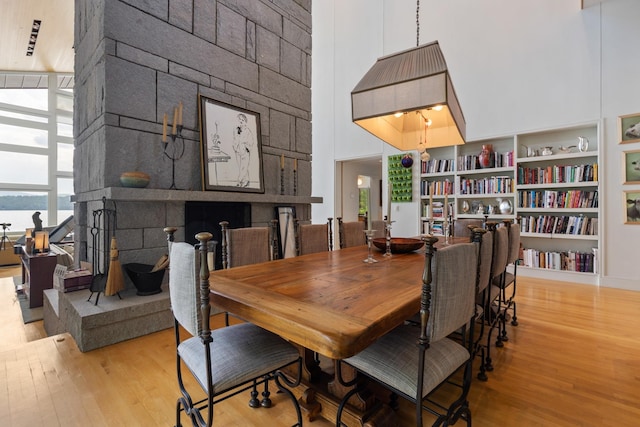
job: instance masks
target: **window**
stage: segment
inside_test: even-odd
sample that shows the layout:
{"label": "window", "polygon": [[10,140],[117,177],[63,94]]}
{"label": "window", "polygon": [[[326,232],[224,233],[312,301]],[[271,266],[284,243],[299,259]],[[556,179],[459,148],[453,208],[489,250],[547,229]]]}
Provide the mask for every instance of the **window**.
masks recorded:
{"label": "window", "polygon": [[73,214],[73,206],[70,201],[73,191],[73,91],[67,88],[58,89],[58,82],[67,80],[73,76],[51,73],[48,77],[48,89],[36,88],[0,89],[0,158],[2,162],[0,169],[0,222],[11,223],[8,233],[23,234],[25,229],[33,226],[32,214],[38,210],[44,226],[54,226]]}

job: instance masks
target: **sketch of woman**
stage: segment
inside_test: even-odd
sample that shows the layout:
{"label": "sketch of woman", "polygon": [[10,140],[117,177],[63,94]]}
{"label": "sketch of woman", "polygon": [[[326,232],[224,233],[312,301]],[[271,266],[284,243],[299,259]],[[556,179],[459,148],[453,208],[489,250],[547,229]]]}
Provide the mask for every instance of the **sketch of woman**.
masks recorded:
{"label": "sketch of woman", "polygon": [[253,148],[254,143],[254,139],[251,131],[247,125],[247,118],[245,114],[239,113],[237,117],[239,125],[235,128],[234,127],[233,150],[235,151],[236,159],[238,166],[238,175],[237,186],[242,187],[246,187],[250,184],[249,170],[251,149]]}

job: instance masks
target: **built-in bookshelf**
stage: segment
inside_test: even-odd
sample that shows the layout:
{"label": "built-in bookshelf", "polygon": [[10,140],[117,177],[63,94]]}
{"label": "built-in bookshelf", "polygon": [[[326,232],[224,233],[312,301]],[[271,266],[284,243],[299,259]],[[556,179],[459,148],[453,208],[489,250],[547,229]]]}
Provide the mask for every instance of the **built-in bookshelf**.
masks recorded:
{"label": "built-in bookshelf", "polygon": [[[491,221],[516,220],[520,223],[523,253],[522,274],[563,280],[557,273],[578,274],[568,280],[596,284],[599,267],[600,230],[599,183],[599,123],[580,125],[468,142],[460,146],[429,149],[431,157],[428,162],[421,162],[420,192],[421,196],[421,231],[426,232],[430,222],[435,233],[442,229],[444,202],[448,202],[448,212],[454,220],[465,218],[484,219]],[[484,146],[491,146],[492,158],[489,167],[481,167],[480,154]],[[589,141],[587,147],[578,148],[579,136]]]}

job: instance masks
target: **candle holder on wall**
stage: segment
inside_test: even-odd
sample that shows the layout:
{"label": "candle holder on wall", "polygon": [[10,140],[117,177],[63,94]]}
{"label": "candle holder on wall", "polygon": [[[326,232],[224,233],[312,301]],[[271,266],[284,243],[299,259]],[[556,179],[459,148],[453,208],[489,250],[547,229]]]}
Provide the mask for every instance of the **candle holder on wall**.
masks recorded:
{"label": "candle holder on wall", "polygon": [[[175,182],[175,162],[183,157],[185,149],[184,139],[182,135],[183,125],[176,125],[176,133],[169,135],[172,142],[164,141],[164,155],[172,161],[172,180],[171,185],[168,189],[177,189]],[[168,147],[171,146],[171,149]]]}
{"label": "candle holder on wall", "polygon": [[293,193],[294,197],[296,194],[297,196],[298,176],[297,168],[294,168],[293,173]]}
{"label": "candle holder on wall", "polygon": [[284,167],[281,167],[280,172],[280,195],[284,195]]}

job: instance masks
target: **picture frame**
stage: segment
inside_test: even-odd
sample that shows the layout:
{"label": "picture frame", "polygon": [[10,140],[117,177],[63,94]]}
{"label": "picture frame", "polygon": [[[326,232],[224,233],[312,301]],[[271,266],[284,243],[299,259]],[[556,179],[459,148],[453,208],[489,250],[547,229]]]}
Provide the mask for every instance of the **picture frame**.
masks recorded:
{"label": "picture frame", "polygon": [[618,122],[618,126],[619,138],[621,144],[627,143],[640,142],[640,113],[619,116]]}
{"label": "picture frame", "polygon": [[261,141],[260,114],[199,95],[199,109],[202,181],[204,191],[224,191],[264,193],[262,147]]}
{"label": "picture frame", "polygon": [[296,234],[295,227],[296,211],[294,206],[275,206],[275,213],[278,223],[277,234],[279,257],[281,259],[288,258],[296,256]]}
{"label": "picture frame", "polygon": [[624,202],[625,224],[640,225],[640,190],[636,190],[634,191],[627,191],[623,192]]}
{"label": "picture frame", "polygon": [[640,150],[635,150],[631,151],[627,151],[623,152],[623,163],[624,179],[623,184],[640,184]]}

